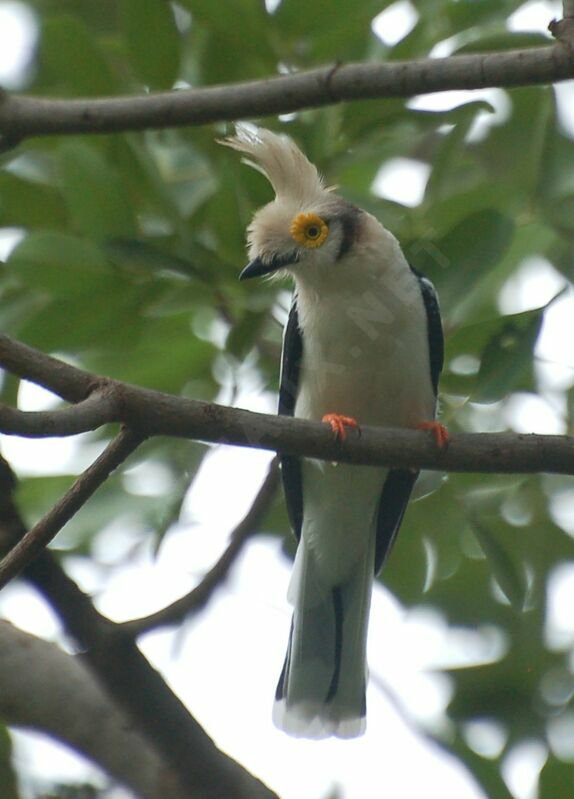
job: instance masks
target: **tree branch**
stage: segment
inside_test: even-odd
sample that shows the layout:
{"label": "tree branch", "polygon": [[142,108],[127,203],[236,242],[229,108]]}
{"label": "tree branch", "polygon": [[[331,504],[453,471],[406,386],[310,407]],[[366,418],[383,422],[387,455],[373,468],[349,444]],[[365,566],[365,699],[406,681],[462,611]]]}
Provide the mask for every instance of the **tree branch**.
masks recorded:
{"label": "tree branch", "polygon": [[0,427],[4,432],[17,431],[18,435],[31,438],[76,435],[97,429],[119,415],[116,398],[98,387],[85,399],[72,406],[52,411],[24,412],[16,410],[4,405],[0,404]]}
{"label": "tree branch", "polygon": [[[288,454],[349,463],[459,472],[529,473],[538,472],[574,474],[574,439],[569,436],[504,433],[457,434],[451,436],[448,447],[438,450],[431,435],[421,431],[363,427],[359,435],[351,431],[344,442],[334,440],[329,426],[317,422],[252,412],[174,396],[93,375],[45,355],[4,335],[0,335],[0,365],[64,397],[86,398],[86,391],[102,392],[109,417],[107,422],[121,422],[144,437],[159,435],[188,438],[214,443],[259,448]],[[0,433],[18,435],[45,434],[30,420],[33,414],[12,410],[5,416],[0,408]],[[79,431],[79,418],[74,416],[72,425],[67,410],[42,412],[51,429],[44,435],[70,435]],[[91,429],[94,416],[90,413],[85,430]]]}
{"label": "tree branch", "polygon": [[65,400],[69,402],[77,403],[85,399],[94,391],[104,383],[104,379],[57,359],[4,335],[0,333],[0,365],[9,372],[43,387]]}
{"label": "tree branch", "polygon": [[199,584],[186,595],[155,613],[123,623],[122,627],[132,635],[137,636],[156,628],[176,624],[192,613],[196,613],[203,608],[219,585],[227,578],[229,572],[249,538],[256,533],[275,496],[279,480],[278,460],[274,459],[271,463],[266,477],[247,514],[231,533],[229,545],[221,557],[205,575]]}
{"label": "tree branch", "polygon": [[[61,620],[66,630],[83,652],[81,657],[117,706],[123,710],[128,718],[158,754],[167,770],[165,776],[182,786],[186,796],[200,799],[277,799],[276,795],[238,764],[219,750],[164,681],[159,673],[146,660],[131,637],[121,626],[106,619],[95,609],[91,601],[66,574],[49,551],[44,550],[27,566],[23,576],[43,595]],[[25,527],[13,500],[15,480],[6,462],[0,458],[0,548],[7,549],[25,533]]]}
{"label": "tree branch", "polygon": [[40,731],[64,743],[86,756],[116,780],[135,791],[143,799],[188,799],[189,794],[178,786],[173,774],[146,740],[130,727],[125,716],[119,711],[79,659],[66,654],[55,645],[37,638],[14,627],[6,621],[0,621],[0,715],[6,724]]}
{"label": "tree branch", "polygon": [[574,46],[574,0],[564,0],[563,5],[563,19],[559,20],[554,19],[548,24],[548,29],[556,40],[567,48],[571,53]]}
{"label": "tree branch", "polygon": [[43,550],[59,531],[87,501],[109,476],[143,441],[143,437],[128,429],[123,429],[110,443],[102,454],[88,467],[50,511],[38,522],[24,536],[7,554],[0,563],[0,590]]}
{"label": "tree branch", "polygon": [[3,94],[0,98],[0,135],[7,147],[29,136],[82,133],[103,133],[195,125],[280,114],[354,100],[399,97],[458,89],[473,89],[550,83],[574,78],[574,59],[566,48],[550,46],[496,53],[461,55],[447,58],[328,66],[289,75],[242,83],[129,97],[92,99],[56,100]]}

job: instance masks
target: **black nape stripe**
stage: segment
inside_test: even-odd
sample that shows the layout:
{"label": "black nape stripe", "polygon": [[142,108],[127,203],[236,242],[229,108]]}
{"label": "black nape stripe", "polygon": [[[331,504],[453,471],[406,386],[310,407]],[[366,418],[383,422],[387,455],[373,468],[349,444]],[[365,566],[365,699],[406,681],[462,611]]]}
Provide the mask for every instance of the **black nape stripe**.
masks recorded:
{"label": "black nape stripe", "polygon": [[359,220],[361,213],[360,209],[354,206],[350,206],[345,212],[338,217],[342,226],[343,234],[336,260],[340,260],[350,249],[357,239],[357,235],[359,224]]}
{"label": "black nape stripe", "polygon": [[332,591],[332,597],[334,612],[335,633],[334,652],[334,656],[335,662],[331,682],[325,700],[327,703],[333,700],[337,692],[340,676],[343,645],[343,605],[342,592],[340,587],[335,587]]}

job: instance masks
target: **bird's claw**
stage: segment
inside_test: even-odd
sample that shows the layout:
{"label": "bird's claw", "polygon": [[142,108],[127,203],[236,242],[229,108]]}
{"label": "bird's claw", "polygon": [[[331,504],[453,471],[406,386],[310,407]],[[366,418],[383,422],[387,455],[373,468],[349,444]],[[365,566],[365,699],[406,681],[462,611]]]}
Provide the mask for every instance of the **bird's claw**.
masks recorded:
{"label": "bird's claw", "polygon": [[354,418],[334,413],[329,413],[322,416],[322,421],[329,424],[336,438],[342,441],[346,439],[346,432],[345,427],[351,427],[360,430],[358,423]]}
{"label": "bird's claw", "polygon": [[432,420],[434,421],[424,421],[417,424],[415,428],[422,430],[429,430],[433,435],[438,448],[441,449],[449,442],[449,434],[447,428],[439,422]]}

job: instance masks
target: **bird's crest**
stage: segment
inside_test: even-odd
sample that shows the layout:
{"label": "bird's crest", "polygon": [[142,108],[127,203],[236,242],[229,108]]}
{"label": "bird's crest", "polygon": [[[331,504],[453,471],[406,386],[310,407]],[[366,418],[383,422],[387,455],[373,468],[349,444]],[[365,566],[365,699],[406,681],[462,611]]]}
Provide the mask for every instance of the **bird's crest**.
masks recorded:
{"label": "bird's crest", "polygon": [[227,138],[220,143],[246,154],[245,162],[265,175],[271,184],[278,198],[294,201],[302,205],[310,204],[326,191],[330,191],[325,185],[316,168],[305,156],[290,137],[272,132],[268,130],[245,124],[236,124],[236,136]]}

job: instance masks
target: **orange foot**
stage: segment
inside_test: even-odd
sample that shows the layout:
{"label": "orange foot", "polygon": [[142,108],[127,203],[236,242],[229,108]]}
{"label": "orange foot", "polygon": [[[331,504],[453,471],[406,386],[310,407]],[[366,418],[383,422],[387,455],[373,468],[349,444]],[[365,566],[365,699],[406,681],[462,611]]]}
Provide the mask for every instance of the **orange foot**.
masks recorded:
{"label": "orange foot", "polygon": [[346,436],[345,426],[360,429],[358,423],[354,418],[334,413],[329,413],[322,416],[322,421],[329,424],[336,438],[341,440],[345,440]]}
{"label": "orange foot", "polygon": [[435,439],[437,446],[442,449],[449,441],[449,436],[447,428],[438,422],[436,421],[424,421],[417,424],[416,427],[418,429],[431,431]]}

